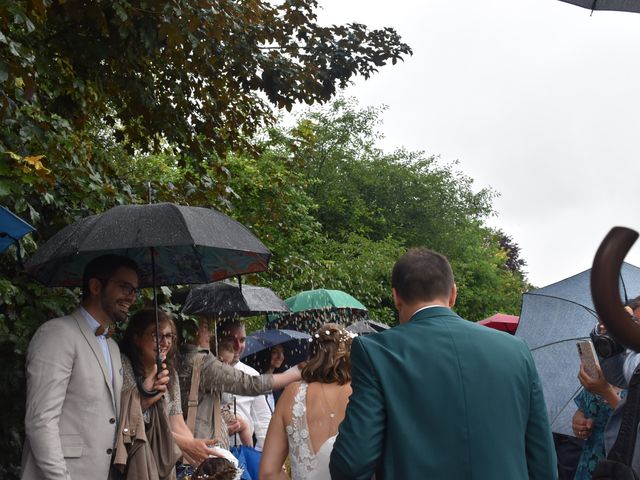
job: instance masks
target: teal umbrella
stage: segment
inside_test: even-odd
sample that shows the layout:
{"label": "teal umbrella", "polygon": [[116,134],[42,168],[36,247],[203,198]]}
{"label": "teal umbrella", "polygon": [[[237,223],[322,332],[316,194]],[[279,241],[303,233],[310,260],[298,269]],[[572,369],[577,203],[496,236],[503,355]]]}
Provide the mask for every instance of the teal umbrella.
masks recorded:
{"label": "teal umbrella", "polygon": [[367,310],[365,306],[355,298],[349,294],[339,290],[318,289],[301,292],[284,300],[287,305],[288,305],[292,312],[297,312],[305,310],[326,309],[352,309],[366,312]]}
{"label": "teal umbrella", "polygon": [[290,314],[270,316],[267,328],[275,328],[302,331],[312,333],[324,323],[338,323],[346,326],[354,321],[368,318],[367,309],[362,303],[349,294],[339,290],[317,289],[301,292],[284,300],[291,310]]}

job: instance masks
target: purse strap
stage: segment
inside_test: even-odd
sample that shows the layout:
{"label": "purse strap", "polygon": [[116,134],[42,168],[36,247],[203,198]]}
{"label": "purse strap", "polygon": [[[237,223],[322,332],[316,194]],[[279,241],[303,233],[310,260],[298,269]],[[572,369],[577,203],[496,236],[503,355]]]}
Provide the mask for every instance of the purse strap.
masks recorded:
{"label": "purse strap", "polygon": [[195,427],[198,405],[199,389],[201,369],[205,358],[207,354],[205,353],[199,353],[195,355],[193,363],[190,390],[188,399],[187,426],[191,432],[195,434]]}
{"label": "purse strap", "polygon": [[612,460],[631,466],[636,442],[638,425],[640,421],[640,365],[635,371],[630,380],[619,432],[613,447],[606,458]]}

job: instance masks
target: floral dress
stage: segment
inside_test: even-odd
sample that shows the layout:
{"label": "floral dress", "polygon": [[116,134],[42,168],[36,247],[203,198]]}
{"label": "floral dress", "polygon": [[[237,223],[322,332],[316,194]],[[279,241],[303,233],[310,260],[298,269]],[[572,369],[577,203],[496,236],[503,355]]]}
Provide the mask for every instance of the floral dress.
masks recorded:
{"label": "floral dress", "polygon": [[[576,404],[586,417],[593,419],[592,433],[585,441],[579,461],[574,479],[577,480],[590,480],[599,460],[605,459],[604,436],[604,431],[612,409],[601,397],[593,394],[587,390],[583,389],[574,400]],[[621,396],[622,398],[627,391],[622,391]]]}

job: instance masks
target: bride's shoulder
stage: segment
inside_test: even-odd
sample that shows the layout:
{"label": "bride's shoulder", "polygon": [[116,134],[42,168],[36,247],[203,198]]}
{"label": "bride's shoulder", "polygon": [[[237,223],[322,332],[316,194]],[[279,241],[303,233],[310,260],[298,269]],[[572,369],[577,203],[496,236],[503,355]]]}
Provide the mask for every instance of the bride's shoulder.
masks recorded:
{"label": "bride's shoulder", "polygon": [[294,396],[297,392],[299,390],[300,386],[303,382],[301,381],[295,381],[286,386],[282,395],[281,398],[285,396],[285,395]]}

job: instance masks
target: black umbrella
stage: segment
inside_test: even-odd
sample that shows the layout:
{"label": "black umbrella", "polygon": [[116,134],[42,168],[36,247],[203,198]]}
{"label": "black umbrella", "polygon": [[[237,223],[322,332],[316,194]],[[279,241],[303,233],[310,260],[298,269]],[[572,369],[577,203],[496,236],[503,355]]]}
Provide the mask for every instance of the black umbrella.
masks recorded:
{"label": "black umbrella", "polygon": [[390,328],[389,325],[378,322],[369,319],[359,321],[347,326],[346,329],[351,332],[356,334],[363,335],[380,332]]}
{"label": "black umbrella", "polygon": [[258,238],[240,223],[215,210],[206,208],[181,206],[170,203],[117,206],[101,214],[90,216],[62,229],[37,250],[26,264],[26,271],[44,284],[50,286],[81,286],[83,272],[86,264],[93,259],[104,254],[116,254],[132,258],[141,268],[140,286],[190,284],[207,283],[238,275],[266,270],[271,254]]}
{"label": "black umbrella", "polygon": [[561,1],[582,7],[593,11],[596,10],[623,11],[640,13],[640,0],[561,0]]}
{"label": "black umbrella", "polygon": [[[597,323],[598,319],[591,297],[590,280],[591,271],[587,270],[581,273],[544,287],[524,294],[519,323],[515,335],[525,340],[530,349],[539,373],[552,430],[557,433],[572,435],[571,419],[576,407],[573,400],[581,387],[577,378],[580,362],[576,346],[576,341],[589,339],[589,334]],[[640,268],[625,262],[620,270],[618,290],[623,298],[627,299],[640,294]]]}
{"label": "black umbrella", "polygon": [[137,263],[141,272],[139,281],[140,287],[154,287],[154,304],[157,312],[157,300],[155,286],[166,285],[208,283],[232,276],[266,270],[271,253],[248,229],[238,222],[213,209],[182,206],[170,203],[123,205],[114,207],[104,213],[87,217],[62,229],[37,250],[26,264],[25,271],[47,286],[77,287],[82,285],[82,277],[86,264],[94,258],[107,254],[114,254],[129,257]]}
{"label": "black umbrella", "polygon": [[227,282],[216,282],[197,286],[191,289],[183,305],[182,312],[188,314],[212,317],[239,316],[249,316],[280,312],[290,312],[289,307],[269,288],[250,285],[239,285]]}

